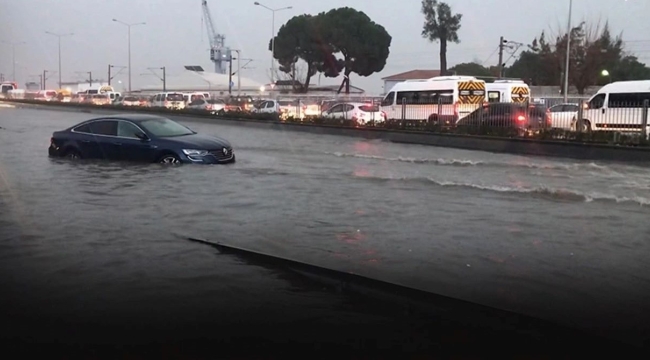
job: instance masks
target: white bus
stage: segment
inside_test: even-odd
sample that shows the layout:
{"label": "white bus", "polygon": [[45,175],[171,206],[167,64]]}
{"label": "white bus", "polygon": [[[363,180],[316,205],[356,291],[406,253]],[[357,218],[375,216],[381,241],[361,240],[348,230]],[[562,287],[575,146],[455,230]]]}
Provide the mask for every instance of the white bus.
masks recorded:
{"label": "white bus", "polygon": [[491,103],[496,102],[510,102],[523,103],[530,102],[531,98],[531,94],[529,86],[523,80],[496,80],[491,83],[486,83],[486,101]]}
{"label": "white bus", "polygon": [[381,106],[382,111],[386,114],[386,118],[390,120],[444,121],[446,125],[451,125],[469,114],[483,105],[486,100],[486,85],[484,81],[470,76],[441,76],[423,80],[409,80],[395,84],[382,101]]}

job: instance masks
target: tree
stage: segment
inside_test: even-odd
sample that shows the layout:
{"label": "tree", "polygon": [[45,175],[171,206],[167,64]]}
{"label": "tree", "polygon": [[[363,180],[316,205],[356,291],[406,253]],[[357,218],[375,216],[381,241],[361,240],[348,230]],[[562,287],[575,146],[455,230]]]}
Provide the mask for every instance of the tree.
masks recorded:
{"label": "tree", "polygon": [[492,74],[489,68],[487,68],[475,62],[468,63],[461,63],[454,66],[449,69],[449,73],[455,73],[456,75],[460,75],[480,77],[492,77]]}
{"label": "tree", "polygon": [[446,58],[448,42],[460,43],[458,32],[461,26],[462,14],[452,14],[451,7],[447,4],[443,2],[438,3],[438,0],[422,0],[422,5],[421,10],[425,17],[425,21],[423,27],[422,36],[432,42],[440,41],[440,73],[444,75],[447,71],[447,60]]}
{"label": "tree", "polygon": [[[322,72],[327,76],[334,77],[338,76],[341,70],[334,58],[332,47],[322,38],[322,19],[309,15],[300,15],[292,18],[280,28],[274,44],[270,41],[268,50],[272,51],[274,46],[274,57],[280,64],[279,70],[290,75],[295,84],[302,84],[298,87],[294,85],[294,92],[307,92],[310,84],[310,80],[318,71]],[[296,63],[300,60],[304,61],[306,68],[304,72],[304,81],[299,81],[296,72]]]}
{"label": "tree", "polygon": [[[342,55],[342,59],[330,58],[325,57],[323,65],[329,68],[330,72],[335,73],[338,68],[342,69],[344,78],[338,91],[340,92],[345,86],[345,93],[349,95],[350,85],[350,76],[352,72],[365,77],[383,70],[386,64],[392,39],[384,27],[374,22],[364,13],[348,7],[343,7],[320,14],[320,32],[323,36],[324,43],[328,44],[333,49],[333,53]],[[327,77],[328,72],[322,71]]]}
{"label": "tree", "polygon": [[[625,52],[621,34],[613,37],[607,22],[602,26],[598,23],[592,24],[582,23],[570,30],[571,40],[569,54],[569,84],[574,86],[579,94],[584,94],[587,88],[591,86],[604,84],[611,79],[620,80],[626,80],[650,78],[649,69],[635,57]],[[553,42],[547,42],[545,31],[529,45],[529,50],[523,52],[517,60],[508,70],[509,75],[530,80],[532,84],[546,86],[559,85],[563,91],[564,76],[566,57],[567,34],[556,36]],[[611,78],[604,78],[601,74],[604,69],[610,73]]]}

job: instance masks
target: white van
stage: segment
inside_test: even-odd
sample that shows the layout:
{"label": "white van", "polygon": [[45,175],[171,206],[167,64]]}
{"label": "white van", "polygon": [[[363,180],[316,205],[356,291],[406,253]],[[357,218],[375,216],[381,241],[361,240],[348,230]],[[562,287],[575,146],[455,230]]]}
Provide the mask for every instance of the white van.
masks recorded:
{"label": "white van", "polygon": [[502,102],[510,102],[523,103],[530,102],[531,98],[531,92],[529,87],[523,80],[496,80],[491,83],[486,83],[486,101],[491,103]]}
{"label": "white van", "polygon": [[469,76],[441,76],[423,80],[409,80],[395,84],[381,102],[381,109],[386,115],[386,119],[421,120],[419,121],[433,120],[444,117],[447,123],[461,119],[480,107],[485,101],[485,81]]}
{"label": "white van", "polygon": [[[611,83],[604,86],[586,103],[582,112],[582,117],[581,121],[572,120],[572,129],[576,129],[576,121],[581,127],[582,131],[607,131],[630,132],[637,132],[642,130],[644,101],[650,101],[650,80],[640,80],[638,81],[623,81]],[[646,125],[650,125],[650,115],[646,120]],[[649,126],[646,131],[650,130]]]}
{"label": "white van", "polygon": [[154,96],[151,103],[151,107],[162,107],[172,109],[184,109],[186,106],[184,99],[183,93],[177,92],[166,92],[162,93],[159,93]]}

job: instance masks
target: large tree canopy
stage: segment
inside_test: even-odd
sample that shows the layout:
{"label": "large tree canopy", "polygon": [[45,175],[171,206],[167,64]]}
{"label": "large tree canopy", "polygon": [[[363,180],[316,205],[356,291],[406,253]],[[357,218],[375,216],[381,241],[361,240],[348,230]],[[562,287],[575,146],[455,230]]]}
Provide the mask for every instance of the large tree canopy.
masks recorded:
{"label": "large tree canopy", "polygon": [[374,73],[382,71],[388,57],[392,38],[382,26],[375,23],[364,13],[348,7],[344,7],[314,16],[308,15],[302,15],[294,17],[281,27],[275,39],[275,47],[274,56],[280,64],[280,71],[291,73],[300,59],[307,64],[307,73],[303,88],[306,92],[311,77],[319,72],[328,77],[338,77],[342,71],[345,76],[340,88],[339,93],[345,85],[345,91],[349,94],[350,80],[350,74],[355,73],[361,76],[368,76]]}
{"label": "large tree canopy", "polygon": [[[302,84],[301,88],[293,90],[305,92],[308,91],[311,78],[318,72],[323,72],[325,76],[329,76],[334,77],[339,75],[341,68],[337,66],[332,47],[325,42],[321,34],[322,30],[322,19],[309,15],[300,15],[292,18],[280,28],[274,42],[272,40],[269,44],[269,50],[274,52],[274,58],[277,59],[280,66],[279,70],[292,75],[292,80],[294,80],[294,84],[298,83]],[[294,79],[296,63],[300,60],[305,61],[307,68],[304,80]]]}
{"label": "large tree canopy", "polygon": [[325,37],[336,53],[342,56],[344,78],[339,91],[345,86],[345,93],[349,94],[350,80],[350,73],[365,77],[383,70],[386,64],[392,39],[384,27],[374,22],[364,13],[348,7],[343,7],[321,14],[323,21]]}

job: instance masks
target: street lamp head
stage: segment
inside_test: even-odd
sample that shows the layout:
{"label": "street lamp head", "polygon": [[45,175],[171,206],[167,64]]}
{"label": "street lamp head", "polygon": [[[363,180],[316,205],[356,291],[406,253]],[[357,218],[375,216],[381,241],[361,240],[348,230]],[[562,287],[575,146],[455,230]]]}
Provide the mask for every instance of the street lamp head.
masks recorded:
{"label": "street lamp head", "polygon": [[604,76],[609,76],[609,74],[608,70],[602,70],[601,75]]}
{"label": "street lamp head", "polygon": [[262,5],[260,3],[256,1],[255,3],[254,1],[254,5],[258,5],[256,6]]}
{"label": "street lamp head", "polygon": [[294,7],[291,6],[289,6],[285,9],[291,9]]}

